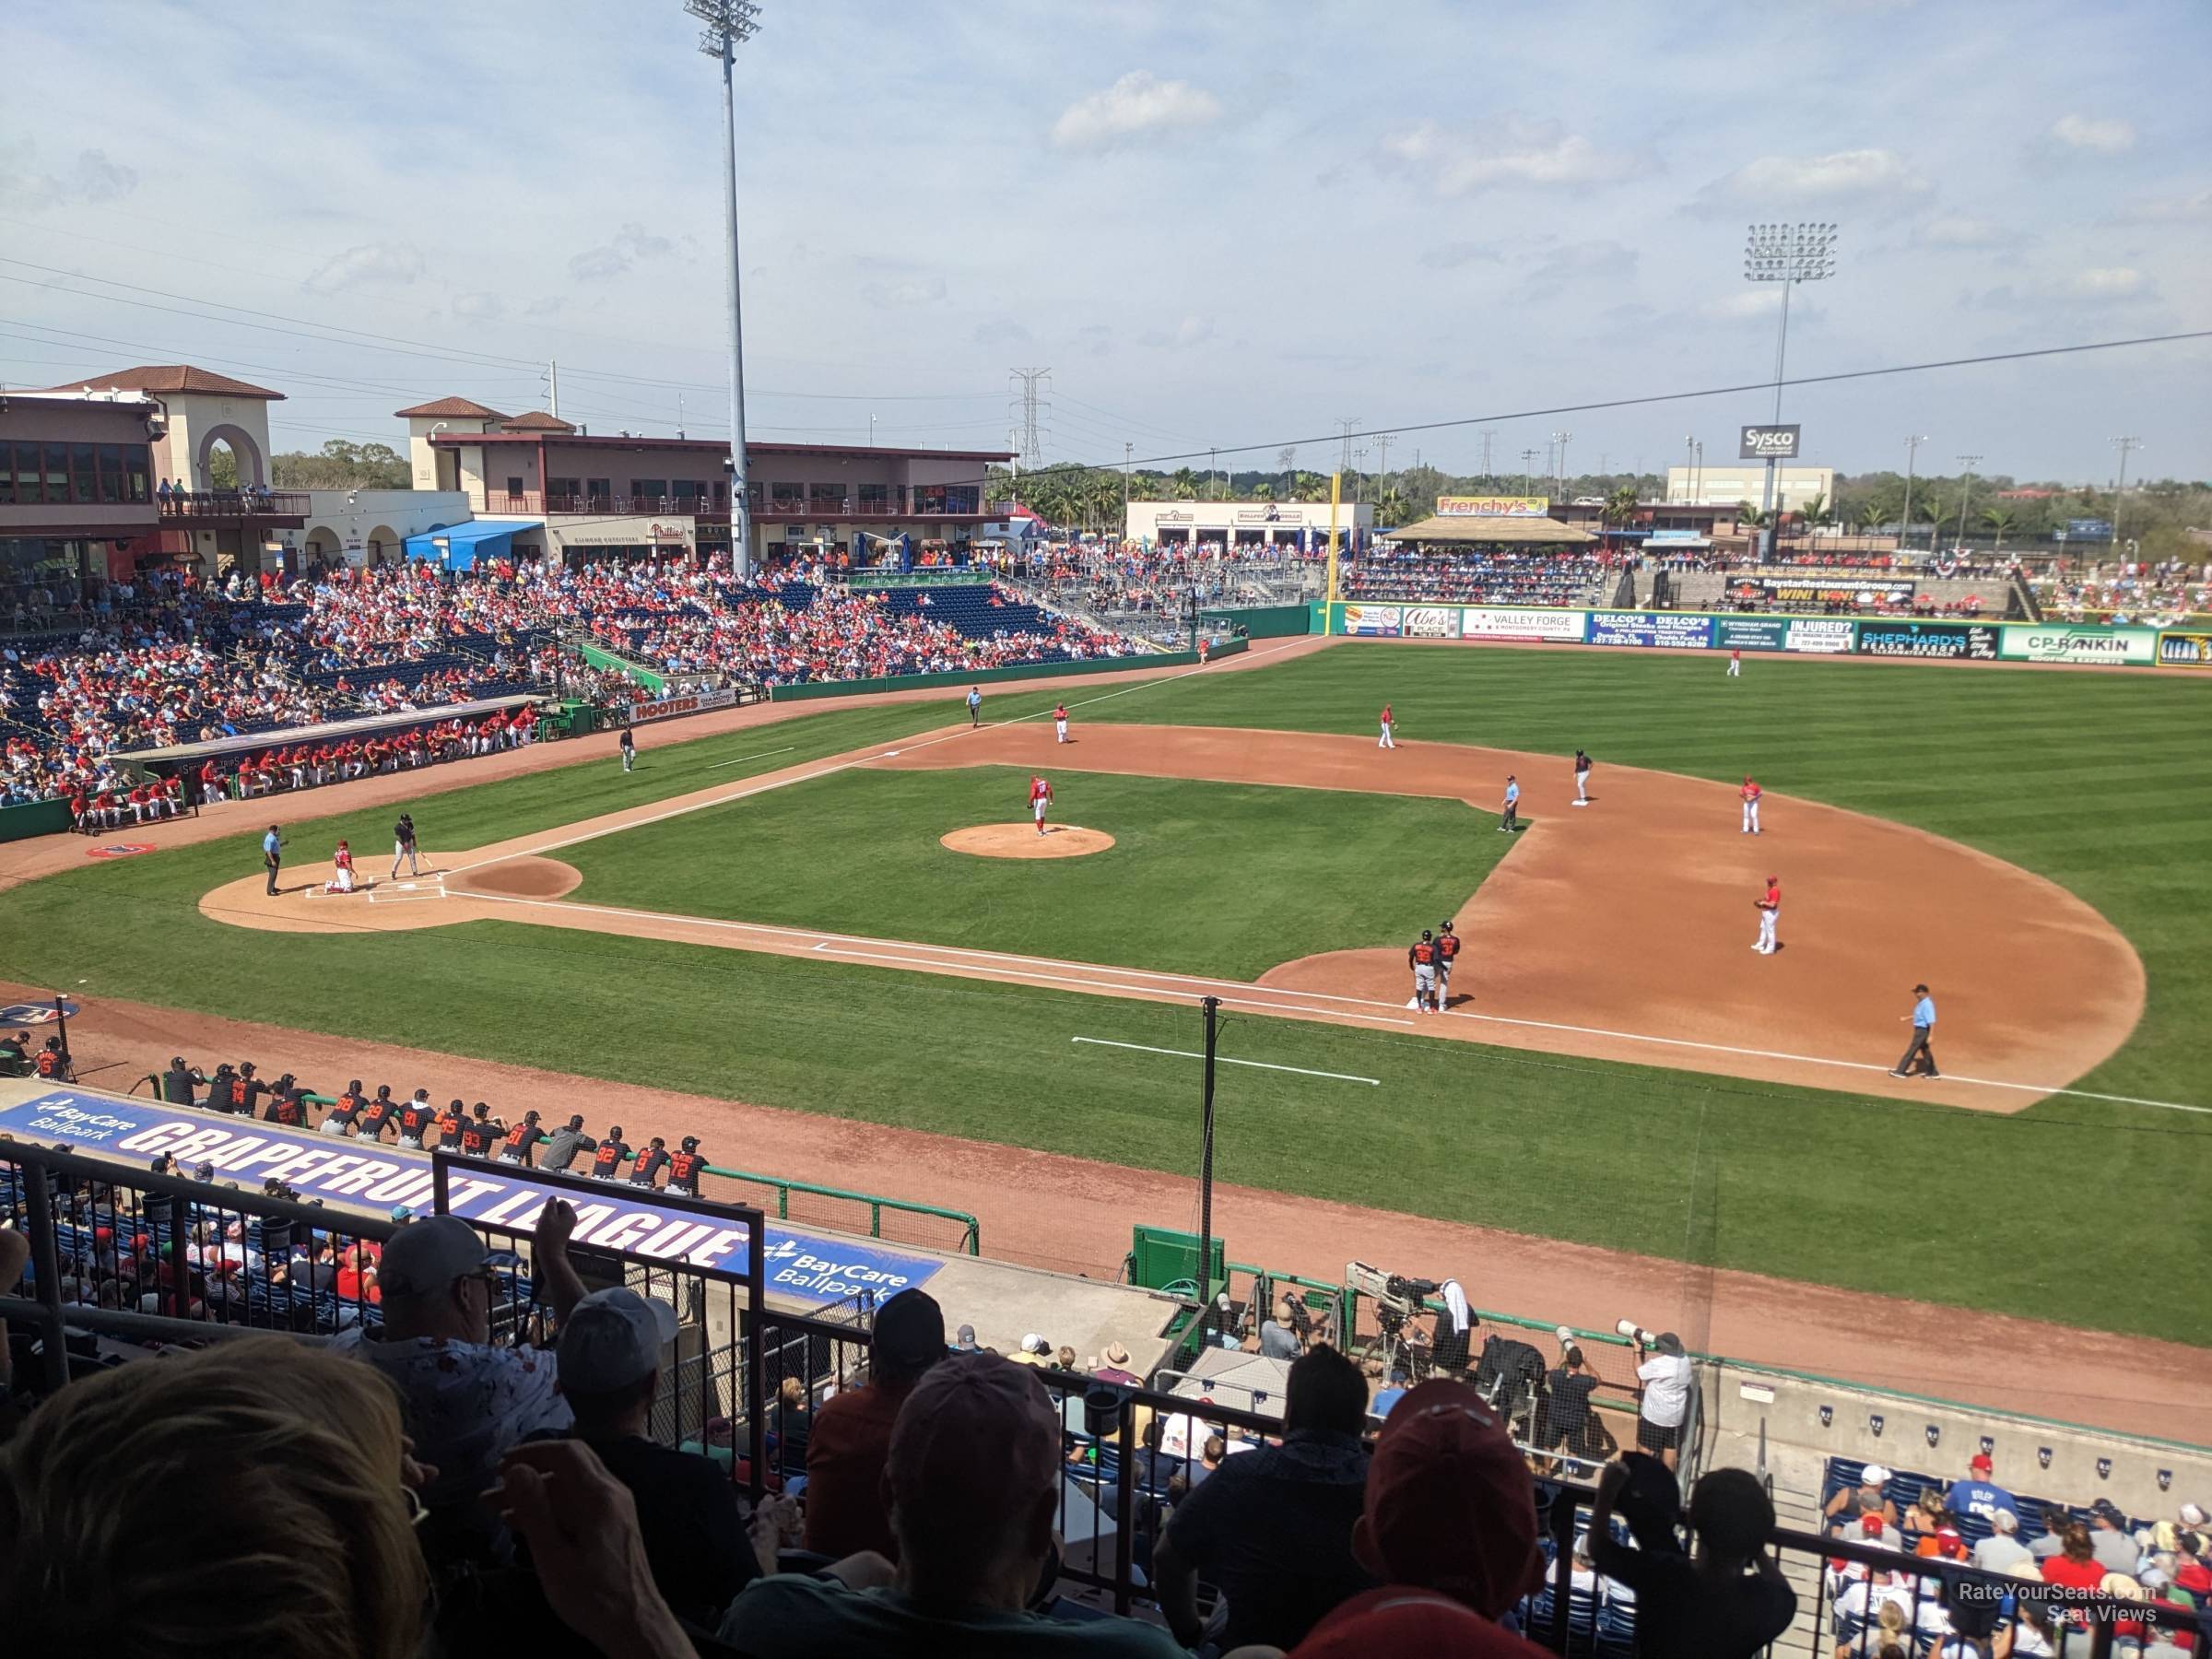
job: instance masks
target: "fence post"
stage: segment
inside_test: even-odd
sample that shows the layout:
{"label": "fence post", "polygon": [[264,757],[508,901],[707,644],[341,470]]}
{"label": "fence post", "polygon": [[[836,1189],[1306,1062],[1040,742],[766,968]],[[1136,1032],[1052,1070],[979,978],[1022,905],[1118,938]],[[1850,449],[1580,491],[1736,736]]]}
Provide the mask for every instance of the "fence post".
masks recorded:
{"label": "fence post", "polygon": [[[49,1174],[44,1166],[33,1160],[17,1165],[27,1201],[33,1271],[42,1314],[41,1322],[42,1361],[48,1392],[57,1391],[67,1382],[67,1359],[61,1310],[59,1253]],[[0,1285],[0,1295],[12,1295],[16,1287]]]}
{"label": "fence post", "polygon": [[1134,1541],[1133,1537],[1135,1416],[1125,1396],[1120,1402],[1116,1430],[1118,1462],[1115,1498],[1115,1557],[1114,1609],[1117,1616],[1127,1618],[1131,1609],[1131,1583]]}
{"label": "fence post", "polygon": [[1573,1544],[1576,1501],[1573,1488],[1563,1486],[1554,1500],[1547,1518],[1554,1548],[1550,1628],[1545,1640],[1554,1653],[1567,1653],[1570,1631]]}

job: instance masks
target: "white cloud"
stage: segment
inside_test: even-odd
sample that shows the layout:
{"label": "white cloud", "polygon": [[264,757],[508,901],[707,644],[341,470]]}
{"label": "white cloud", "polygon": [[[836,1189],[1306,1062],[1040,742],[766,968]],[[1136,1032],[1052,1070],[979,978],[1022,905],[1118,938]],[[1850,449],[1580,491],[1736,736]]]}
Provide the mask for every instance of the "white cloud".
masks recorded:
{"label": "white cloud", "polygon": [[1008,317],[995,316],[978,324],[971,333],[971,339],[972,344],[979,347],[1004,345],[1026,345],[1031,342],[1032,335],[1027,327]]}
{"label": "white cloud", "polygon": [[137,186],[139,177],[133,169],[111,161],[104,150],[88,149],[80,154],[73,172],[72,182],[76,198],[89,204],[106,203],[130,194]]}
{"label": "white cloud", "polygon": [[410,242],[359,244],[335,256],[309,275],[301,285],[308,292],[333,296],[360,287],[406,286],[418,281],[427,271],[427,260],[421,250]]}
{"label": "white cloud", "polygon": [[640,263],[665,257],[675,249],[670,240],[651,232],[638,222],[625,222],[608,242],[582,252],[572,257],[569,265],[571,276],[582,281],[605,280],[626,272]]}
{"label": "white cloud", "polygon": [[2134,147],[2136,135],[2133,124],[2118,119],[2097,119],[2070,113],[2054,122],[2050,129],[2050,136],[2068,147],[2108,155],[2123,153]]}
{"label": "white cloud", "polygon": [[1160,329],[1149,331],[1140,337],[1140,344],[1159,347],[1190,347],[1203,344],[1216,336],[1216,325],[1211,318],[1186,314],[1172,330]]}
{"label": "white cloud", "polygon": [[1471,241],[1453,241],[1427,250],[1419,257],[1420,264],[1432,269],[1446,270],[1455,269],[1471,263],[1501,263],[1502,254],[1489,244]]}
{"label": "white cloud", "polygon": [[1223,114],[1221,103],[1211,93],[1180,80],[1159,80],[1148,71],[1130,71],[1108,88],[1076,100],[1062,112],[1052,128],[1052,143],[1067,149],[1102,150],[1159,132],[1210,124]]}
{"label": "white cloud", "polygon": [[1924,194],[1930,187],[1896,151],[1871,147],[1809,157],[1762,157],[1703,187],[1696,204],[1701,210],[1715,211],[1743,207],[1771,213],[1788,213],[1798,206],[1873,198],[1901,198]]}
{"label": "white cloud", "polygon": [[35,140],[27,139],[0,143],[0,198],[41,206],[100,205],[125,197],[136,190],[140,179],[135,170],[112,160],[103,149],[80,150],[74,164],[59,174],[40,171],[32,165],[38,153]]}
{"label": "white cloud", "polygon": [[1983,249],[2000,245],[2006,238],[2005,228],[1993,219],[1963,215],[1938,217],[1921,230],[1919,240],[1924,245],[1957,249]]}
{"label": "white cloud", "polygon": [[2212,220],[2212,187],[2194,193],[2176,196],[2137,198],[2125,206],[2116,217],[2126,222],[2167,223]]}
{"label": "white cloud", "polygon": [[860,291],[862,298],[871,304],[883,309],[908,309],[933,304],[946,298],[947,286],[942,276],[917,273],[900,276],[885,277],[864,284]]}
{"label": "white cloud", "polygon": [[1632,153],[1603,151],[1580,135],[1566,134],[1553,123],[1532,123],[1509,114],[1472,134],[1449,130],[1434,120],[1425,120],[1385,136],[1379,149],[1381,164],[1425,177],[1440,196],[1455,197],[1491,188],[1592,185],[1635,177],[1652,170],[1650,157]]}
{"label": "white cloud", "polygon": [[2086,267],[2058,281],[2052,290],[2060,297],[2085,300],[2126,300],[2143,297],[2148,292],[2150,284],[2144,273],[2133,266]]}
{"label": "white cloud", "polygon": [[1638,269],[1638,254],[1634,249],[1612,241],[1596,241],[1562,245],[1545,252],[1528,265],[1525,280],[1529,288],[1547,292],[1573,282],[1600,282],[1618,287],[1632,284]]}
{"label": "white cloud", "polygon": [[485,291],[476,291],[455,295],[451,303],[451,311],[457,319],[472,322],[490,322],[498,320],[505,314],[504,301],[496,294]]}
{"label": "white cloud", "polygon": [[1710,301],[1699,308],[1700,315],[1710,321],[1731,322],[1767,316],[1779,312],[1783,302],[1782,285],[1778,283],[1764,283],[1746,288],[1723,299]]}

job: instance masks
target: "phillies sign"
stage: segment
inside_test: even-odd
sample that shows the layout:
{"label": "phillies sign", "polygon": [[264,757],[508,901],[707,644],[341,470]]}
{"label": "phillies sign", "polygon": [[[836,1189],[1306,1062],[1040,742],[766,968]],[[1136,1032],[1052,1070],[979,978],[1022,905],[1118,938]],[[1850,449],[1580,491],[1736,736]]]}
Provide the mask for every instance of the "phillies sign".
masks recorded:
{"label": "phillies sign", "polygon": [[1739,459],[1794,459],[1798,455],[1801,427],[1795,424],[1787,425],[1747,426],[1740,428]]}

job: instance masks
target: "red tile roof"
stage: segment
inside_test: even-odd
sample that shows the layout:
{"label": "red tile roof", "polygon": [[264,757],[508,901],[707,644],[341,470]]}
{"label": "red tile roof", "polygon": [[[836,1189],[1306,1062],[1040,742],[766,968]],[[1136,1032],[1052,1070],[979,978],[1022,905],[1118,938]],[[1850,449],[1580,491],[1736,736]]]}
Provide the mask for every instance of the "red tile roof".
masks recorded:
{"label": "red tile roof", "polygon": [[532,411],[504,419],[501,423],[503,429],[510,431],[574,432],[574,425],[545,411]]}
{"label": "red tile roof", "polygon": [[498,420],[506,418],[499,412],[460,396],[449,396],[395,412],[395,418],[478,418]]}
{"label": "red tile roof", "polygon": [[112,386],[151,393],[196,394],[279,401],[285,400],[285,394],[189,364],[140,366],[98,375],[83,377],[65,385],[48,389],[56,392],[72,392],[86,387],[99,389]]}

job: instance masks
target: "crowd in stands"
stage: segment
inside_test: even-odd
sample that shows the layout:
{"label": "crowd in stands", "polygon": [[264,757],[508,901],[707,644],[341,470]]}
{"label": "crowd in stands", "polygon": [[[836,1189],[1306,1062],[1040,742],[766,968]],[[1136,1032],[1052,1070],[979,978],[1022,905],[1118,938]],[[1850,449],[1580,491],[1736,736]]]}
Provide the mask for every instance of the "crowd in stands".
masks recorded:
{"label": "crowd in stands", "polygon": [[2102,619],[2116,624],[2174,626],[2190,618],[2212,614],[2212,559],[2200,563],[2171,559],[2164,561],[2108,561],[2075,567],[2063,562],[2029,581],[2046,614],[2075,621]]}
{"label": "crowd in stands", "polygon": [[1358,600],[1432,601],[1482,605],[1583,606],[1607,603],[1624,557],[1591,547],[1505,549],[1481,552],[1452,552],[1409,547],[1369,549],[1345,566],[1341,587],[1346,597]]}

